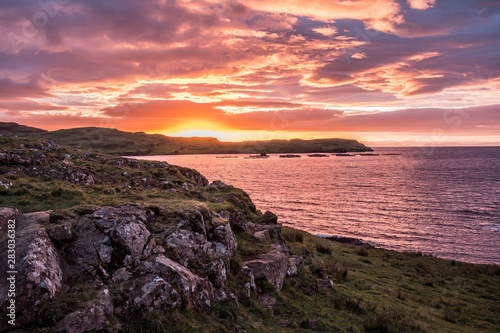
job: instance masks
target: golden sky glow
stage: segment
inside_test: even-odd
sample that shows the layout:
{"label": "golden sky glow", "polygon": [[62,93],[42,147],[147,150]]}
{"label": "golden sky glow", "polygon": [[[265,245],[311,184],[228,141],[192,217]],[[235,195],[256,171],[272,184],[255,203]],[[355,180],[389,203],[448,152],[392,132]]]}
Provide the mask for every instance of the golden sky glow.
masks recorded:
{"label": "golden sky glow", "polygon": [[335,1],[263,0],[235,1],[195,0],[101,1],[21,1],[8,0],[0,2],[0,121],[12,121],[51,130],[70,127],[98,126],[178,136],[214,136],[226,141],[338,137],[358,139],[370,145],[500,145],[500,44],[500,9],[489,1],[381,0]]}

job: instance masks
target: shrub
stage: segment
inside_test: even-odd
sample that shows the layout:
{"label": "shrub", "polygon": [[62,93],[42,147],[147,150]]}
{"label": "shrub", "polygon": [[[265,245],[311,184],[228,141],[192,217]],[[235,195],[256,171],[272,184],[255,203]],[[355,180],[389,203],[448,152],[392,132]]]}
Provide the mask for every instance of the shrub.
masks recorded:
{"label": "shrub", "polygon": [[330,259],[325,261],[324,265],[327,272],[328,273],[340,283],[341,282],[346,279],[346,278],[348,274],[348,267],[340,265],[337,261],[333,259]]}
{"label": "shrub", "polygon": [[327,254],[331,254],[332,253],[332,249],[330,245],[320,241],[316,243],[316,250],[321,253]]}
{"label": "shrub", "polygon": [[364,248],[360,248],[356,253],[357,254],[360,256],[364,256],[365,257],[369,255],[369,251],[368,253],[367,249]]}
{"label": "shrub", "polygon": [[396,309],[392,308],[386,308],[380,313],[369,317],[364,321],[364,326],[367,331],[386,332],[405,332],[418,331],[422,330],[420,323],[415,322],[413,319],[409,318],[402,312]]}
{"label": "shrub", "polygon": [[284,239],[288,242],[295,242],[302,243],[304,239],[303,232],[295,229],[289,228],[283,228],[282,234]]}

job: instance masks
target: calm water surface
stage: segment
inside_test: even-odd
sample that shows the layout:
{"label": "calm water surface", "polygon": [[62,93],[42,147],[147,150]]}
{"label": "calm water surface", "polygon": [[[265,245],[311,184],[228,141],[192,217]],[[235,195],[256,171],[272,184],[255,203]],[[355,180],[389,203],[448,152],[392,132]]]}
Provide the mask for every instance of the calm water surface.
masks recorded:
{"label": "calm water surface", "polygon": [[[303,153],[302,158],[286,159],[273,155],[267,159],[244,159],[242,154],[239,158],[225,159],[217,158],[213,155],[149,156],[140,158],[165,161],[169,163],[197,169],[211,181],[219,180],[243,189],[249,194],[258,208],[275,212],[280,218],[281,223],[317,234],[345,236],[359,238],[381,247],[401,251],[419,251],[441,257],[470,262],[500,264],[500,147],[485,147],[481,148],[386,148],[374,149],[381,156],[368,156],[312,158]],[[397,156],[381,155],[385,153],[401,153]]]}

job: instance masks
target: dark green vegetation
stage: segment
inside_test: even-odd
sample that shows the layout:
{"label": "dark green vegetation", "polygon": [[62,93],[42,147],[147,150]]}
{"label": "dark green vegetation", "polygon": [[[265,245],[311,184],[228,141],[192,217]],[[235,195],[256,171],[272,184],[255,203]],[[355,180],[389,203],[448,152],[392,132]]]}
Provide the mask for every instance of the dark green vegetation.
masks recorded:
{"label": "dark green vegetation", "polygon": [[[283,228],[283,237],[290,249],[290,254],[304,257],[304,265],[299,267],[297,276],[286,278],[282,290],[278,291],[265,280],[256,280],[261,292],[252,292],[250,298],[245,299],[238,273],[244,260],[269,249],[272,244],[256,242],[245,230],[237,233],[238,251],[231,264],[231,270],[228,275],[228,288],[239,298],[239,307],[232,303],[214,304],[210,313],[197,312],[186,308],[165,312],[154,311],[137,313],[124,319],[114,318],[113,326],[116,331],[133,332],[425,332],[500,332],[500,266],[467,264],[414,253],[403,253],[332,242],[295,229]],[[66,214],[86,214],[86,205],[116,205],[127,202],[140,202],[165,206],[174,213],[190,209],[195,206],[206,206],[217,212],[224,210],[245,212],[256,221],[263,218],[246,193],[231,186],[206,186],[195,190],[189,186],[198,175],[195,171],[175,166],[155,164],[145,161],[138,161],[140,168],[115,157],[96,154],[60,147],[50,152],[50,158],[54,159],[53,169],[57,168],[57,163],[69,163],[83,174],[93,175],[94,181],[87,184],[20,172],[17,165],[0,166],[0,177],[13,183],[11,187],[0,191],[0,206],[13,206],[24,212],[56,209],[62,220]],[[40,326],[52,324],[70,312],[79,309],[95,295],[90,287],[83,285],[42,304],[44,317],[40,319]],[[31,147],[39,145],[39,141],[34,139],[0,138],[0,149],[15,149],[22,161],[36,153]],[[173,191],[156,186],[154,179],[161,179],[168,181],[186,183],[186,188]],[[120,302],[121,290],[110,290],[115,301]]]}
{"label": "dark green vegetation", "polygon": [[298,139],[288,140],[255,141],[239,142],[222,142],[214,138],[195,138],[169,137],[158,134],[148,134],[140,132],[134,133],[105,128],[93,127],[66,129],[48,132],[44,130],[11,123],[0,123],[0,134],[7,136],[30,136],[50,140],[61,145],[65,145],[81,149],[87,149],[103,153],[119,155],[150,155],[173,154],[243,154],[268,153],[309,153],[313,152],[326,153],[344,152],[348,151],[355,152],[370,151],[370,148],[354,140],[342,139],[327,139],[305,140]]}

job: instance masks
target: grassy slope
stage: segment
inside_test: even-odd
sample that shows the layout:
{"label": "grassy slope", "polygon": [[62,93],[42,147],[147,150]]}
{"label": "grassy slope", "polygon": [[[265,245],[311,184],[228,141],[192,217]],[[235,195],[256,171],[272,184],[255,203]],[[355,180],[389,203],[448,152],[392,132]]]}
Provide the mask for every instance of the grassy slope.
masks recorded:
{"label": "grassy slope", "polygon": [[0,123],[0,134],[9,135],[26,135],[50,140],[58,144],[65,145],[81,149],[88,149],[108,154],[127,155],[137,155],[182,154],[234,154],[241,153],[248,154],[263,153],[297,153],[320,152],[335,152],[339,149],[345,149],[349,151],[367,151],[371,149],[356,141],[344,139],[290,140],[282,140],[235,142],[222,142],[214,138],[191,138],[169,137],[160,134],[132,133],[111,129],[95,127],[78,128],[59,130],[50,132],[13,123]]}
{"label": "grassy slope", "polygon": [[[250,299],[244,300],[236,272],[247,256],[267,250],[268,245],[254,243],[250,235],[243,233],[237,235],[239,245],[238,252],[232,263],[233,271],[229,273],[229,289],[241,299],[239,309],[233,304],[216,304],[209,315],[183,309],[168,313],[150,312],[137,314],[124,321],[116,320],[116,326],[127,332],[299,332],[305,331],[342,332],[500,332],[500,267],[494,266],[468,264],[415,254],[402,253],[331,242],[291,228],[284,228],[284,237],[293,253],[303,256],[306,260],[297,277],[286,279],[283,290],[279,292],[263,281],[257,281],[260,288],[276,299],[277,305],[271,308],[263,307],[258,301],[258,295],[254,292]],[[63,209],[79,205],[114,205],[127,202],[143,202],[168,206],[175,212],[199,205],[206,205],[216,211],[245,208],[230,202],[212,203],[210,197],[230,198],[233,194],[245,199],[244,192],[232,187],[217,191],[183,191],[175,193],[154,189],[145,190],[126,186],[129,179],[126,175],[110,184],[78,185],[68,182],[9,174],[8,178],[14,184],[10,190],[0,190],[0,206],[13,206],[25,212],[52,209]],[[141,169],[96,164],[76,157],[71,160],[81,167],[121,174],[126,171],[128,176],[165,177],[183,180],[176,167]],[[51,314],[80,307],[80,293],[88,294],[84,286],[73,294],[65,294],[47,304],[48,322]],[[333,290],[324,290],[318,286],[317,278],[325,278],[327,274],[334,282]],[[18,145],[19,140],[2,138],[0,148]],[[0,177],[5,177],[10,168],[1,166]],[[62,147],[60,153],[80,154]],[[288,321],[288,328],[280,327],[278,323]],[[314,329],[311,325],[309,319],[318,320]]]}

